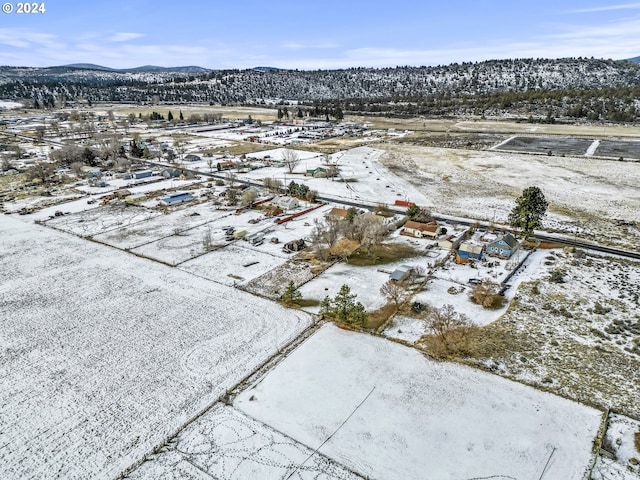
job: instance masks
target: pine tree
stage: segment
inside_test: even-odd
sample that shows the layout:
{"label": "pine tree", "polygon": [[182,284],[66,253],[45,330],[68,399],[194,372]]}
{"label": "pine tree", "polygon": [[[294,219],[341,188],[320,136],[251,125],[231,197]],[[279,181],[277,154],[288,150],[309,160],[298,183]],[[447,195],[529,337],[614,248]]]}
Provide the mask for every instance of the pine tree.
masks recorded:
{"label": "pine tree", "polygon": [[182,111],[180,110],[179,114],[179,118],[181,121],[185,119],[184,118]]}
{"label": "pine tree", "polygon": [[287,305],[297,304],[302,300],[302,296],[296,287],[293,281],[290,281],[285,292],[282,297],[282,302]]}
{"label": "pine tree", "polygon": [[320,313],[333,318],[338,321],[348,324],[362,326],[366,321],[368,316],[363,305],[359,302],[355,302],[356,294],[351,294],[349,286],[345,284],[340,289],[340,290],[332,300],[327,295],[321,304]]}
{"label": "pine tree", "polygon": [[171,121],[175,118],[174,117],[171,111],[169,111],[167,117],[168,120]]}
{"label": "pine tree", "polygon": [[520,197],[516,201],[516,205],[511,212],[509,216],[509,222],[515,228],[521,230],[525,238],[531,235],[534,229],[538,228],[542,225],[541,220],[547,211],[548,203],[539,187],[532,186],[525,189]]}

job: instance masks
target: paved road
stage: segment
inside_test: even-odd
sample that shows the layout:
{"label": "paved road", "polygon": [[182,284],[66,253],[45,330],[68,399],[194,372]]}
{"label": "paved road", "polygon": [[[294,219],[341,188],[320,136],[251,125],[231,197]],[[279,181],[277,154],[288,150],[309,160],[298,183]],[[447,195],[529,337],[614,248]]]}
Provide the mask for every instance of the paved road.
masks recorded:
{"label": "paved road", "polygon": [[[562,235],[558,235],[546,232],[537,232],[532,236],[541,241],[545,241],[570,246],[636,259],[640,259],[640,252],[611,247],[576,239],[572,239]],[[372,210],[378,205],[372,202],[355,201],[328,195],[318,195],[317,199],[327,202],[338,203],[363,209]],[[434,213],[432,215],[436,220],[465,225],[478,225],[489,227],[491,222],[480,221],[475,219],[455,217]],[[198,175],[202,175],[218,179],[226,180],[226,175],[219,173],[210,173],[184,168],[180,169]],[[262,183],[243,179],[238,179],[235,181],[251,186],[265,187]],[[392,206],[388,209],[395,214],[404,214],[406,209]],[[150,165],[161,167],[166,167],[166,165],[151,161],[143,160]]]}

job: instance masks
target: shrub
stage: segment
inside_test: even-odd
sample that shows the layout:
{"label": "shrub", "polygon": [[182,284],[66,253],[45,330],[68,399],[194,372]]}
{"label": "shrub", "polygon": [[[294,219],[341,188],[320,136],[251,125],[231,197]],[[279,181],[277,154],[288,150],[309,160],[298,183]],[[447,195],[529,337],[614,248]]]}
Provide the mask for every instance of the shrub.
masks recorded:
{"label": "shrub", "polygon": [[504,304],[505,300],[503,296],[499,294],[499,286],[496,284],[488,280],[483,280],[482,282],[474,286],[471,292],[471,300],[475,303],[481,305],[485,308],[494,309],[501,308]]}
{"label": "shrub", "polygon": [[550,282],[555,283],[565,283],[564,274],[566,273],[560,269],[556,269],[552,271],[550,279]]}

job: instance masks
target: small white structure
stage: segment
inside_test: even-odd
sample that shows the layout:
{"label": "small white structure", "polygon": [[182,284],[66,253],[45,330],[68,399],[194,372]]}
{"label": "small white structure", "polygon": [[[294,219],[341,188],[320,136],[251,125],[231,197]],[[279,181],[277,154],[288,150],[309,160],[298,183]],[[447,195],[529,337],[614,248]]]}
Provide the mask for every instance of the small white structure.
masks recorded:
{"label": "small white structure", "polygon": [[271,203],[285,211],[294,209],[299,207],[300,203],[298,199],[294,197],[288,196],[282,196],[274,199]]}

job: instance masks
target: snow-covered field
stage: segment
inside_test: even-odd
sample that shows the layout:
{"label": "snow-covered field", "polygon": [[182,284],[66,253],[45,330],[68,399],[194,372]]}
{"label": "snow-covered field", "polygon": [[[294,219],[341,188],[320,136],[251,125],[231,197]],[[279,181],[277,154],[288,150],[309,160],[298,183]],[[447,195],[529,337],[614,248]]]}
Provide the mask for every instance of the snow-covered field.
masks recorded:
{"label": "snow-covered field", "polygon": [[640,170],[636,163],[553,156],[544,156],[488,151],[471,151],[402,145],[398,146],[385,144],[386,153],[380,157],[381,162],[421,192],[437,212],[506,223],[508,214],[513,207],[515,198],[528,186],[536,185],[541,188],[550,204],[550,213],[544,224],[550,227],[568,233],[578,232],[581,237],[590,240],[636,246],[640,244],[640,235],[637,229],[627,228],[618,221],[640,222],[640,198],[637,193],[637,186],[640,182]]}
{"label": "snow-covered field", "polygon": [[245,284],[249,281],[266,273],[280,265],[284,264],[286,260],[282,258],[262,252],[254,248],[250,248],[248,243],[241,241],[235,243],[180,264],[179,268],[202,277],[231,286]]}
{"label": "snow-covered field", "polygon": [[218,404],[179,434],[160,454],[143,464],[127,477],[132,480],[201,480],[205,478],[213,478],[221,480],[251,479],[260,480],[275,480],[287,478],[294,480],[353,480],[361,478],[345,469],[321,454],[312,454],[312,450],[305,446],[232,408]]}
{"label": "snow-covered field", "polygon": [[[160,212],[138,207],[132,207],[123,204],[119,205],[110,205],[98,208],[93,208],[88,210],[74,211],[72,210],[69,215],[64,215],[45,221],[46,225],[60,230],[80,236],[89,237],[123,227],[128,227],[161,215]],[[62,209],[60,210],[65,212],[68,210]],[[76,205],[79,209],[81,205]]]}
{"label": "snow-covered field", "polygon": [[207,407],[311,323],[307,315],[194,276],[113,249],[6,216],[0,216],[0,255],[4,280],[0,288],[0,410],[2,419],[0,431],[0,478],[9,480],[27,478],[114,478],[178,430],[186,422]]}
{"label": "snow-covered field", "polygon": [[418,351],[379,338],[341,330],[332,325],[326,325],[274,369],[239,396],[233,404],[240,410],[311,448],[321,447],[321,453],[369,478],[410,480],[480,478],[513,479],[538,478],[582,480],[592,461],[592,443],[602,420],[602,413],[592,408],[461,365],[431,361]]}
{"label": "snow-covered field", "polygon": [[[302,176],[307,169],[312,169],[323,165],[323,157],[312,152],[303,152],[307,155],[300,155],[301,160],[294,170],[294,174],[289,174],[285,167],[271,167],[255,170],[241,175],[241,177],[259,181],[265,178],[272,178],[279,179],[288,184],[292,180],[304,184],[324,195],[347,200],[361,200],[374,203],[382,203],[393,204],[396,199],[404,200],[409,199],[421,205],[431,205],[433,202],[423,195],[420,189],[414,186],[409,182],[393,174],[379,160],[384,151],[364,146],[334,153],[330,157],[330,162],[338,166],[340,173],[340,178],[354,180],[347,182],[323,178],[315,178]],[[262,158],[266,155],[272,155],[274,159],[285,149],[277,149],[253,154],[253,156]]]}

